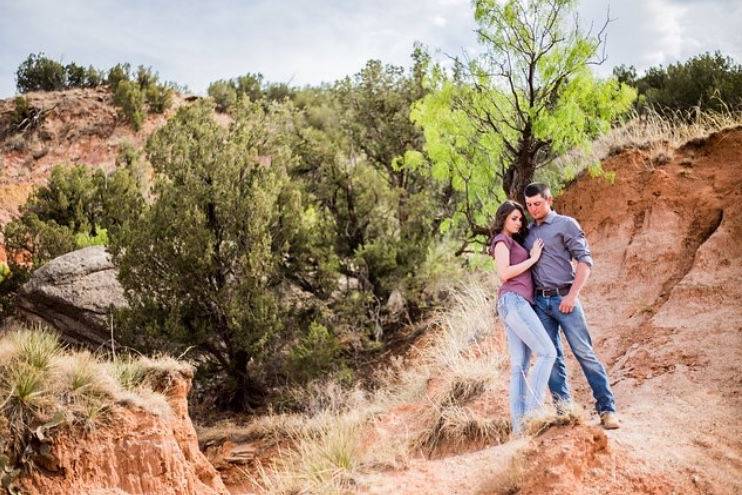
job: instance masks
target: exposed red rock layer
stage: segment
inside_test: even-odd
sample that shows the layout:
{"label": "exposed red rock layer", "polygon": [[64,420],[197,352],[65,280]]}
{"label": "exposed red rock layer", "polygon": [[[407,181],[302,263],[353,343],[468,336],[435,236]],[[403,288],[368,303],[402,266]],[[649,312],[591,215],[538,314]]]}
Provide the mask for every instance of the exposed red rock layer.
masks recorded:
{"label": "exposed red rock layer", "polygon": [[188,415],[187,400],[191,376],[170,376],[165,393],[172,410],[170,417],[164,417],[138,407],[116,405],[109,421],[86,434],[79,429],[59,434],[54,440],[53,455],[58,461],[59,471],[52,473],[37,471],[24,480],[24,488],[31,493],[49,495],[92,494],[224,495],[228,492],[217,472],[199,450],[195,431]]}

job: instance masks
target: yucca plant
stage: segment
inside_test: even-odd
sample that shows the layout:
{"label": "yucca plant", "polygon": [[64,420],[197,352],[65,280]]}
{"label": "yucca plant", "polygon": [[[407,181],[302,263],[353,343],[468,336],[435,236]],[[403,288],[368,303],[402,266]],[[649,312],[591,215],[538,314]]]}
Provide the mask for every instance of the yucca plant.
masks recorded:
{"label": "yucca plant", "polygon": [[9,338],[15,351],[14,356],[18,362],[25,363],[38,370],[47,371],[49,368],[53,359],[58,356],[62,349],[58,338],[54,333],[38,328],[17,331],[10,334]]}
{"label": "yucca plant", "polygon": [[110,363],[109,368],[110,373],[125,390],[134,390],[142,384],[146,377],[146,368],[140,360],[136,360],[131,358],[125,357],[114,361]]}

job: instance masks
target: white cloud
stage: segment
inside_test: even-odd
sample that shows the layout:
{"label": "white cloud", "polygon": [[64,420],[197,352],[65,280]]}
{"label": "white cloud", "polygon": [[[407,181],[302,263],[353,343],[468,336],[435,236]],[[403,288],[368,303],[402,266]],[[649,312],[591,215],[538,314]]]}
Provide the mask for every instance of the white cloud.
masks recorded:
{"label": "white cloud", "polygon": [[443,27],[447,24],[447,19],[442,16],[438,15],[433,18],[433,22],[436,26]]}
{"label": "white cloud", "polygon": [[633,65],[641,71],[651,66],[661,64],[666,65],[683,60],[703,52],[719,50],[742,63],[742,38],[736,25],[738,19],[742,18],[742,2],[723,0],[610,0],[585,0],[580,4],[579,11],[584,20],[594,20],[598,23],[605,19],[607,9],[610,5],[610,16],[613,20],[608,27],[607,62],[597,70],[602,75],[608,75],[614,66],[622,64]]}
{"label": "white cloud", "polygon": [[[123,61],[154,66],[164,79],[186,84],[195,92],[204,92],[210,81],[250,72],[262,72],[268,80],[307,84],[329,81],[357,72],[369,58],[406,66],[415,40],[448,54],[477,51],[470,0],[331,0],[317,1],[225,0],[205,2],[197,0],[161,0],[157,2],[102,0],[87,2],[83,0],[26,0],[22,2],[0,1],[0,98],[14,94],[14,71],[27,54],[43,51],[51,57],[106,68]],[[578,9],[585,20],[602,20],[609,2],[616,21],[609,25],[608,62],[598,70],[605,75],[616,64],[632,64],[641,69],[651,65],[682,60],[703,51],[718,49],[742,62],[742,39],[734,22],[742,17],[742,1],[728,0],[583,0]]]}

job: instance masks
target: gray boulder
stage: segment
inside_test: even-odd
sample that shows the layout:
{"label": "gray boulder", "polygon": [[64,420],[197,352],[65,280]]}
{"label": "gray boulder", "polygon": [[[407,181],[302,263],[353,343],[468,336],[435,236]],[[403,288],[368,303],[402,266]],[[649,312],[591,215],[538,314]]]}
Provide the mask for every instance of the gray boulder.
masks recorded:
{"label": "gray boulder", "polygon": [[30,280],[22,286],[18,299],[18,308],[20,315],[32,320],[41,320],[55,327],[65,341],[97,348],[110,340],[110,314],[112,308],[125,307],[126,303],[123,289],[117,279],[117,272],[103,246],[94,246],[68,253],[52,260],[34,272]]}

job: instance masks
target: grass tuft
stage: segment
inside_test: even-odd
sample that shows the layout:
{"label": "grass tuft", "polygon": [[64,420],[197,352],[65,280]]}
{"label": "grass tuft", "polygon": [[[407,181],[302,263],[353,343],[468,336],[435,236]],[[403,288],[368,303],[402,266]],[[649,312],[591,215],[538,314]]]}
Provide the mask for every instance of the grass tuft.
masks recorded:
{"label": "grass tuft", "polygon": [[71,352],[63,348],[55,334],[40,327],[13,327],[0,336],[0,454],[7,456],[7,465],[13,468],[32,464],[38,435],[52,433],[59,427],[70,427],[79,423],[90,429],[108,421],[116,403],[131,403],[162,416],[171,414],[170,406],[164,396],[154,389],[163,385],[163,378],[174,373],[192,373],[190,365],[168,358],[123,358],[112,363],[88,352]]}
{"label": "grass tuft", "polygon": [[641,114],[635,113],[621,125],[614,128],[594,141],[588,150],[574,150],[563,155],[542,170],[540,179],[546,180],[553,184],[552,192],[558,193],[558,185],[563,177],[574,178],[584,170],[592,170],[604,159],[628,149],[644,149],[651,155],[650,166],[660,166],[672,159],[672,151],[684,145],[701,142],[717,132],[742,126],[742,111],[701,112],[691,111],[678,111],[668,114],[661,114],[651,109]]}
{"label": "grass tuft", "polygon": [[[437,316],[432,323],[434,330],[412,365],[395,362],[379,377],[379,387],[371,394],[327,384],[312,390],[314,398],[304,415],[268,416],[244,428],[229,429],[229,435],[273,436],[291,424],[295,434],[284,435],[283,448],[271,466],[261,469],[258,483],[271,493],[346,493],[356,475],[369,469],[405,465],[407,459],[422,452],[429,455],[443,445],[459,450],[471,443],[484,444],[501,443],[508,438],[510,427],[507,419],[482,417],[468,407],[468,403],[493,390],[493,385],[506,379],[504,338],[493,334],[496,322],[492,296],[496,290],[487,282],[472,281],[469,285],[450,291],[448,309]],[[391,410],[399,406],[404,412],[412,404],[424,406],[400,429]],[[200,437],[214,441],[225,433],[211,430]]]}
{"label": "grass tuft", "polygon": [[445,447],[458,450],[472,444],[479,445],[486,445],[499,444],[508,440],[511,427],[509,421],[499,418],[482,418],[467,407],[455,406],[433,408],[424,422],[424,426],[417,437],[413,439],[412,448],[423,453],[428,457],[432,457],[439,448]]}
{"label": "grass tuft", "polygon": [[543,408],[542,411],[525,419],[523,431],[527,434],[533,436],[538,436],[544,433],[552,427],[559,426],[574,426],[586,423],[586,412],[579,404],[573,402],[559,406],[561,413],[559,414],[554,410],[550,408]]}
{"label": "grass tuft", "polygon": [[62,349],[58,337],[54,334],[48,331],[40,329],[27,329],[13,332],[9,336],[11,347],[14,351],[12,357],[19,362],[26,363],[36,369],[44,371],[48,370],[53,359],[58,356]]}

